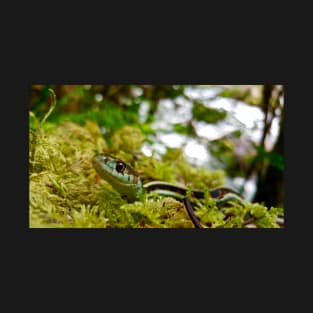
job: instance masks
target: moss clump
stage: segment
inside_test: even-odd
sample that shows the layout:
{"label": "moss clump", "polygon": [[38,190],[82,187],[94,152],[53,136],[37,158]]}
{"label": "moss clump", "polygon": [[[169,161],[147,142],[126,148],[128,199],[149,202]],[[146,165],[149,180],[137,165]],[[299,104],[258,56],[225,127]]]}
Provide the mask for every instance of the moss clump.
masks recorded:
{"label": "moss clump", "polygon": [[198,208],[197,215],[200,219],[207,227],[220,228],[244,228],[248,227],[259,228],[280,228],[280,226],[277,222],[277,217],[283,213],[281,209],[276,208],[272,208],[269,210],[264,206],[258,203],[252,203],[246,202],[244,206],[237,203],[233,203],[229,206],[221,208],[219,208],[215,205],[211,206],[205,206],[201,203]]}
{"label": "moss clump", "polygon": [[132,153],[139,150],[141,147],[145,139],[145,137],[139,129],[129,126],[125,126],[120,129],[116,131],[112,137],[112,141],[113,145],[112,149],[115,151],[119,151],[121,150],[127,153]]}
{"label": "moss clump", "polygon": [[97,185],[94,183],[96,175],[91,165],[91,158],[96,152],[99,146],[105,149],[106,145],[102,138],[90,132],[87,128],[81,127],[71,122],[64,122],[50,132],[37,134],[36,148],[31,147],[34,142],[30,142],[30,150],[35,150],[35,154],[32,163],[30,175],[30,226],[34,227],[45,224],[50,225],[51,221],[59,227],[85,227],[90,224],[94,227],[106,225],[103,221],[95,222],[95,216],[101,216],[101,212],[97,209]]}

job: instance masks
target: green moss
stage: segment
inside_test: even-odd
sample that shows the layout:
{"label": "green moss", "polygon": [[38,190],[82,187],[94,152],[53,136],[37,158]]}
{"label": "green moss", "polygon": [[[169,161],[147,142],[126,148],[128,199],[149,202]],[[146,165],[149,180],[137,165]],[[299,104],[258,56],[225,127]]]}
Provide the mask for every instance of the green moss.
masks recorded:
{"label": "green moss", "polygon": [[120,129],[115,132],[112,139],[113,145],[113,151],[117,151],[121,150],[125,152],[132,153],[139,150],[144,141],[145,137],[140,130],[134,127],[128,126],[124,126],[124,127]]}
{"label": "green moss", "polygon": [[69,121],[58,124],[51,124],[46,128],[44,121],[39,121],[32,112],[30,116],[29,153],[29,226],[33,228],[183,228],[190,228],[194,227],[182,202],[170,197],[163,198],[158,195],[151,193],[134,203],[128,203],[105,181],[101,179],[93,168],[91,160],[96,153],[106,153],[113,154],[135,167],[141,175],[144,182],[154,180],[162,180],[174,183],[181,183],[191,187],[206,190],[206,197],[202,200],[192,199],[196,214],[204,227],[244,227],[246,221],[251,220],[256,227],[277,227],[276,217],[284,212],[279,208],[273,208],[269,210],[261,204],[253,204],[248,202],[243,206],[235,202],[221,208],[217,207],[215,201],[209,197],[208,189],[224,185],[225,173],[222,171],[210,171],[206,169],[192,167],[184,157],[182,151],[176,149],[170,150],[160,159],[144,156],[139,152],[145,137],[138,128],[126,126],[116,131],[112,137],[113,146],[109,147],[101,134],[99,127],[95,122],[88,121],[82,126]]}
{"label": "green moss", "polygon": [[[63,227],[82,227],[82,218],[79,218],[79,214],[84,215],[88,221],[88,214],[92,221],[97,212],[96,207],[97,199],[96,185],[94,184],[95,174],[91,165],[91,158],[95,154],[99,138],[95,138],[91,133],[73,123],[69,122],[60,125],[53,131],[48,134],[40,134],[37,142],[36,153],[33,163],[33,167],[30,174],[30,227],[38,225],[49,224],[53,221]],[[100,223],[94,223],[94,228]],[[103,142],[102,147],[106,146]]]}

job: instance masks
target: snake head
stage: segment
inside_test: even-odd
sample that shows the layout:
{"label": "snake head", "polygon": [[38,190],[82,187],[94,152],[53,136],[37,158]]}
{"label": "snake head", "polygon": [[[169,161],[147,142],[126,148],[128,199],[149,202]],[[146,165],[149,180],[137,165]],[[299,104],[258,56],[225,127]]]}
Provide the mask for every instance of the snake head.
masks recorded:
{"label": "snake head", "polygon": [[138,198],[142,190],[142,185],[140,177],[138,173],[129,165],[123,161],[119,159],[107,155],[101,154],[97,154],[92,158],[93,165],[95,169],[101,177],[111,184],[113,188],[120,192],[121,195],[126,197],[129,201],[133,201]]}

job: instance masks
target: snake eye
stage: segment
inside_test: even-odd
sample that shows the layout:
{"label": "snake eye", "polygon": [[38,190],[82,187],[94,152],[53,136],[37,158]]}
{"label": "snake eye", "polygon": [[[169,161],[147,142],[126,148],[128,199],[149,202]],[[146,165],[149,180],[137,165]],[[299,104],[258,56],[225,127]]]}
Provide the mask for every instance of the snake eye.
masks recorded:
{"label": "snake eye", "polygon": [[123,173],[123,172],[126,167],[125,163],[124,163],[120,161],[119,160],[116,164],[116,167],[115,168],[117,172],[119,172]]}

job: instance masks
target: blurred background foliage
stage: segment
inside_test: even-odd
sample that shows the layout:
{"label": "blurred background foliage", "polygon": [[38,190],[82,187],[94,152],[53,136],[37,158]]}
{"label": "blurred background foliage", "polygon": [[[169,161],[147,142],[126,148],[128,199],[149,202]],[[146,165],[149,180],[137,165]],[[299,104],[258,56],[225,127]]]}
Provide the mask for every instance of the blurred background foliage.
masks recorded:
{"label": "blurred background foliage", "polygon": [[[254,190],[249,196],[251,201],[263,203],[267,206],[283,207],[284,190],[283,186],[284,158],[284,142],[283,138],[284,122],[284,89],[282,85],[95,85],[55,85],[32,85],[30,89],[30,109],[38,119],[30,119],[30,129],[35,129],[39,120],[41,120],[49,109],[50,103],[48,88],[52,88],[55,92],[57,100],[56,107],[45,124],[44,128],[52,128],[66,119],[83,126],[89,120],[96,122],[100,127],[101,131],[109,146],[113,146],[112,135],[118,130],[127,125],[137,127],[147,136],[144,153],[152,155],[164,154],[172,148],[174,144],[168,144],[160,135],[178,135],[172,141],[181,141],[179,148],[184,149],[191,141],[202,145],[209,156],[202,164],[196,161],[195,155],[189,158],[192,165],[204,165],[211,169],[223,169],[226,173],[230,185],[240,191],[247,192],[247,187],[250,183],[254,184]],[[240,109],[239,104],[258,110],[263,120],[248,126],[235,116]],[[212,104],[217,99],[227,101],[233,106],[216,107]],[[207,92],[208,96],[198,96]],[[252,136],[253,132],[257,132],[257,136]]]}

